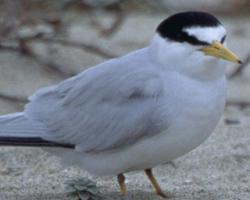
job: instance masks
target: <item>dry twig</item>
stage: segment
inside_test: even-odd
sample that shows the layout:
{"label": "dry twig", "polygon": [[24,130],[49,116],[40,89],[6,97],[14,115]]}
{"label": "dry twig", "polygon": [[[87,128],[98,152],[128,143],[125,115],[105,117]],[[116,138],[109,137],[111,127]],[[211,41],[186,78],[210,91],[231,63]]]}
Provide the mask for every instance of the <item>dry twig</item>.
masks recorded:
{"label": "dry twig", "polygon": [[50,61],[43,59],[38,55],[36,55],[24,41],[20,40],[17,46],[0,44],[0,51],[9,51],[19,53],[23,56],[24,56],[34,61],[40,65],[44,66],[47,70],[57,74],[63,78],[66,78],[71,76],[75,74],[74,72],[66,72],[64,71],[58,66],[54,63]]}
{"label": "dry twig", "polygon": [[116,56],[110,53],[106,52],[100,48],[94,45],[87,44],[80,42],[70,41],[65,39],[51,38],[34,38],[30,40],[38,40],[42,42],[49,43],[58,44],[71,47],[77,48],[85,51],[102,57],[105,58],[109,59],[110,58],[116,57]]}
{"label": "dry twig", "polygon": [[112,11],[113,16],[114,14],[114,20],[112,24],[107,28],[103,28],[103,27],[97,19],[93,18],[92,19],[92,25],[97,28],[101,36],[108,37],[110,37],[114,35],[119,29],[123,23],[125,19],[125,15],[122,9],[121,9],[119,4],[115,4],[110,8]]}
{"label": "dry twig", "polygon": [[0,98],[4,100],[13,102],[14,103],[26,103],[28,102],[27,97],[23,97],[19,96],[10,95],[2,93],[0,93]]}
{"label": "dry twig", "polygon": [[242,109],[247,108],[245,107],[250,107],[250,101],[227,101],[226,106],[237,106],[241,108]]}
{"label": "dry twig", "polygon": [[45,66],[47,70],[57,74],[63,78],[66,78],[72,76],[76,74],[74,71],[64,70],[54,62],[50,60],[46,60],[42,58],[38,55],[33,52],[32,48],[29,47],[29,42],[33,41],[37,41],[42,42],[49,44],[58,44],[71,47],[77,48],[97,55],[108,59],[116,56],[107,52],[96,46],[88,44],[81,43],[64,39],[52,38],[46,38],[39,34],[36,35],[31,37],[21,38],[17,38],[16,41],[17,39],[16,45],[9,45],[1,44],[0,42],[0,50],[10,51],[19,53],[24,56],[30,59],[31,59],[40,65]]}

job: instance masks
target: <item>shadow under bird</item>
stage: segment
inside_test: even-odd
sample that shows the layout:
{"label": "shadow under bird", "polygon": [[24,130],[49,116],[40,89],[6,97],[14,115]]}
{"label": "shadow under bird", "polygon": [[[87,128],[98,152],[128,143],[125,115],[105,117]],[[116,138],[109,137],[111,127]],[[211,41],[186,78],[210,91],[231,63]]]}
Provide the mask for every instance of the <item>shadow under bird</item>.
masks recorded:
{"label": "shadow under bird", "polygon": [[225,69],[226,61],[241,63],[238,57],[225,46],[226,31],[222,24],[212,15],[202,12],[183,12],[171,16],[159,24],[150,44],[146,47],[132,52],[125,56],[109,60],[82,72],[53,86],[42,88],[29,98],[29,102],[23,112],[0,116],[0,145],[12,145],[50,147],[50,151],[61,157],[62,161],[68,164],[78,165],[91,173],[98,175],[117,175],[121,193],[127,195],[124,173],[136,170],[144,170],[157,194],[163,197],[167,197],[154,177],[151,169],[156,166],[172,160],[192,150],[202,143],[213,131],[222,115],[225,103],[227,82],[225,76]]}

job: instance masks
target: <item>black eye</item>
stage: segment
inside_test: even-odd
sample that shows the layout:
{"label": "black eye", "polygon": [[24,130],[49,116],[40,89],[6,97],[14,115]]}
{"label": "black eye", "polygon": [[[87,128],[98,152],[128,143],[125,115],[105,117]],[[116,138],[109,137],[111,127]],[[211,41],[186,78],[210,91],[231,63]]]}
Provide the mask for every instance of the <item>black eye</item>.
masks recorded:
{"label": "black eye", "polygon": [[222,45],[223,44],[226,38],[226,36],[225,34],[221,40]]}

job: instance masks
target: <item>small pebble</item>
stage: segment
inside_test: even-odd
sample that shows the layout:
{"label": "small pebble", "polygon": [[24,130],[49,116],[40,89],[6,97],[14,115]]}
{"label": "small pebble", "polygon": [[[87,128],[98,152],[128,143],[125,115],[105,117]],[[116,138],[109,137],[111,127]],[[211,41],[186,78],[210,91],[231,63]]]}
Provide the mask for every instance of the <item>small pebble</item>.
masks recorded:
{"label": "small pebble", "polygon": [[225,124],[230,125],[235,125],[240,124],[240,120],[236,119],[233,119],[227,118],[225,119],[224,120]]}

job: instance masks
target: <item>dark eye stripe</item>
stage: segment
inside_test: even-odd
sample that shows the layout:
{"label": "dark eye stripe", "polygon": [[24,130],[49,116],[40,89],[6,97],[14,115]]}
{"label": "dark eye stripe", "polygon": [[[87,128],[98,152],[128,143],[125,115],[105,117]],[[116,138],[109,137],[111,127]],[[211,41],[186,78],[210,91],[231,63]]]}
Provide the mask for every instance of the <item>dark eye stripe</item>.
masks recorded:
{"label": "dark eye stripe", "polygon": [[225,34],[221,40],[222,45],[223,44],[226,38],[226,36]]}

